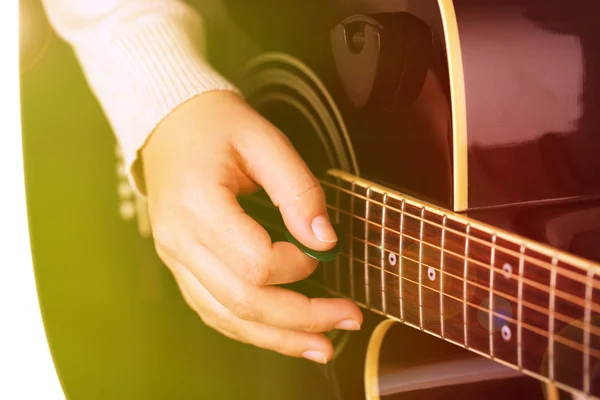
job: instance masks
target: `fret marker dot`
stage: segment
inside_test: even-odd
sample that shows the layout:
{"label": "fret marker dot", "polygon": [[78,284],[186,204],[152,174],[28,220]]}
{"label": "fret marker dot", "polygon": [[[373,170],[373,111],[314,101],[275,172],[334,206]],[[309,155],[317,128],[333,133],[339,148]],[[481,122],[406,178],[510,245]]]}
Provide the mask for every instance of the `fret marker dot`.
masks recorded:
{"label": "fret marker dot", "polygon": [[504,272],[504,277],[509,280],[512,274],[512,267],[509,263],[505,263],[502,268]]}
{"label": "fret marker dot", "polygon": [[510,341],[512,334],[509,326],[507,325],[503,325],[501,329],[501,333],[502,337],[506,342]]}
{"label": "fret marker dot", "polygon": [[396,254],[392,253],[389,253],[388,259],[389,263],[393,266],[395,266],[397,262],[397,258]]}
{"label": "fret marker dot", "polygon": [[434,281],[436,277],[436,273],[435,269],[431,268],[428,268],[428,278],[432,281]]}

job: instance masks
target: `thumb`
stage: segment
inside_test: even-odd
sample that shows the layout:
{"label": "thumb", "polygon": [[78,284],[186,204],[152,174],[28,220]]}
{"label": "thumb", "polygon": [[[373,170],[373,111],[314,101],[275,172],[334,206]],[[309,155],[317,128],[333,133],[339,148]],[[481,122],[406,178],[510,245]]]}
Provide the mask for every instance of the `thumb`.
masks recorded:
{"label": "thumb", "polygon": [[245,164],[246,173],[264,189],[272,201],[279,209],[285,224],[290,233],[305,246],[317,251],[325,251],[334,247],[338,239],[332,226],[327,210],[324,189],[287,138],[265,120],[264,126],[260,131],[249,134],[245,132],[242,139],[237,142],[238,150]]}

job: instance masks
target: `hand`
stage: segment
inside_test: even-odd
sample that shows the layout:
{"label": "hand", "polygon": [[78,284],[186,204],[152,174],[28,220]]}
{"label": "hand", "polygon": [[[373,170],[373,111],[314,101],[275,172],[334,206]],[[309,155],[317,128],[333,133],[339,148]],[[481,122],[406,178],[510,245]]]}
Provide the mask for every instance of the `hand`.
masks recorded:
{"label": "hand", "polygon": [[357,306],[345,299],[310,299],[300,294],[274,285],[294,282],[308,277],[317,266],[317,261],[307,256],[292,244],[285,242],[273,243],[262,226],[245,213],[237,201],[237,196],[250,193],[262,187],[281,212],[285,225],[294,236],[305,245],[316,250],[329,250],[338,241],[328,218],[323,189],[286,137],[233,92],[215,91],[197,96],[180,106],[161,122],[142,150],[145,180],[151,224],[158,254],[172,272],[186,302],[210,326],[230,338],[287,355],[306,358],[321,363],[327,362],[333,353],[332,345],[323,333],[333,329],[358,330],[362,322],[362,315]]}

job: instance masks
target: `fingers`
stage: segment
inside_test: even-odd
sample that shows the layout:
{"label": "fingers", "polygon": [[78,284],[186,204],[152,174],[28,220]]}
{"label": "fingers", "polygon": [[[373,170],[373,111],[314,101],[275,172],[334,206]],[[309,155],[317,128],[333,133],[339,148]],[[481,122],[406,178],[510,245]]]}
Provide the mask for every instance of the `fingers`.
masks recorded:
{"label": "fingers", "polygon": [[333,351],[330,341],[322,334],[299,332],[266,326],[256,322],[245,321],[238,318],[212,297],[209,293],[186,268],[176,262],[172,262],[174,276],[186,300],[195,311],[201,315],[205,323],[221,333],[233,339],[262,348],[278,352],[285,355],[296,357],[303,357],[319,363],[325,363],[331,358]]}
{"label": "fingers", "polygon": [[[170,267],[174,278],[187,305],[206,323],[209,318],[206,316],[210,314],[210,295],[181,264],[177,263],[174,259],[170,258],[164,260]],[[243,343],[248,343],[245,339],[230,331],[219,330],[219,332],[233,340],[239,341]],[[211,325],[215,331],[215,327]]]}
{"label": "fingers", "polygon": [[290,141],[266,120],[262,120],[253,126],[253,129],[237,137],[235,144],[236,148],[244,165],[245,172],[263,187],[273,202],[279,207],[286,226],[292,234],[307,247],[320,251],[328,250],[334,247],[337,240],[336,234],[332,227],[327,211],[325,197],[323,188],[294,148]]}
{"label": "fingers", "polygon": [[[336,298],[324,299],[310,299],[299,293],[275,286],[257,287],[243,281],[232,271],[222,265],[212,252],[202,246],[196,245],[191,245],[186,248],[187,259],[181,261],[202,284],[216,300],[229,310],[235,316],[243,320],[257,322],[274,327],[309,332],[323,332],[336,329],[358,330],[362,322],[362,314],[356,305],[345,299]],[[210,264],[210,268],[203,267]]]}
{"label": "fingers", "polygon": [[209,248],[221,262],[234,271],[241,279],[255,286],[260,286],[290,283],[305,279],[314,271],[318,264],[317,260],[307,256],[295,246],[287,242],[272,243],[269,235],[260,224],[244,212],[233,193],[225,187],[218,186],[204,192],[201,197],[203,203],[202,212],[195,214],[190,227],[199,241]]}
{"label": "fingers", "polygon": [[243,336],[246,342],[258,347],[275,351],[288,356],[309,358],[307,359],[324,364],[331,358],[333,351],[331,343],[323,334],[300,332],[271,327],[259,323],[240,320],[224,309],[222,314],[219,316],[220,320],[227,319],[226,325],[234,328],[237,332]]}
{"label": "fingers", "polygon": [[265,285],[274,285],[285,284],[300,281],[309,277],[315,270],[318,265],[318,260],[308,256],[294,245],[288,242],[277,242],[272,245],[271,254],[271,258],[269,263],[270,273]]}

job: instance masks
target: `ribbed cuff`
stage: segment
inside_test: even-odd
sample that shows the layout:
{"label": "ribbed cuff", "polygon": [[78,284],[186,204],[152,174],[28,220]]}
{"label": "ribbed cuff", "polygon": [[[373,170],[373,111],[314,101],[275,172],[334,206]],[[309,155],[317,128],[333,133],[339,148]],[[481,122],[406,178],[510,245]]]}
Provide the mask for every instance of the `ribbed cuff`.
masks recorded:
{"label": "ribbed cuff", "polygon": [[[201,20],[194,13],[151,13],[128,23],[125,29],[111,33],[111,40],[99,51],[78,51],[89,81],[113,129],[123,153],[124,162],[129,181],[138,194],[145,195],[145,186],[139,168],[135,168],[140,150],[156,127],[172,110],[196,95],[212,90],[226,90],[240,93],[234,85],[214,71],[202,56]],[[93,49],[86,46],[85,50]]]}

